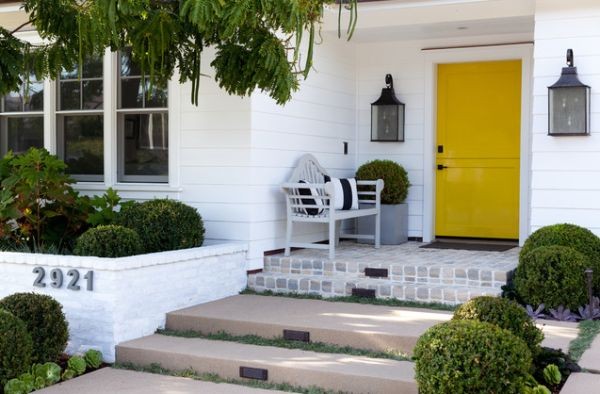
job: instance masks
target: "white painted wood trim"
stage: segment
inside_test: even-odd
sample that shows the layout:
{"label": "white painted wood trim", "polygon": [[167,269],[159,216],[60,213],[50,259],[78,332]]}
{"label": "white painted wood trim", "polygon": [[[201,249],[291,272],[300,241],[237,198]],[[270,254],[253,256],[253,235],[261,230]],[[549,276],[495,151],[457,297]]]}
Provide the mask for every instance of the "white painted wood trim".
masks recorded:
{"label": "white painted wood trim", "polygon": [[451,63],[518,59],[522,60],[522,95],[521,118],[520,196],[519,229],[519,242],[522,246],[529,233],[530,224],[531,150],[533,55],[533,44],[510,45],[432,50],[424,51],[425,61],[425,98],[424,141],[424,201],[423,224],[423,242],[431,242],[435,237],[435,181],[436,177],[435,160],[436,133],[437,69],[437,64]]}

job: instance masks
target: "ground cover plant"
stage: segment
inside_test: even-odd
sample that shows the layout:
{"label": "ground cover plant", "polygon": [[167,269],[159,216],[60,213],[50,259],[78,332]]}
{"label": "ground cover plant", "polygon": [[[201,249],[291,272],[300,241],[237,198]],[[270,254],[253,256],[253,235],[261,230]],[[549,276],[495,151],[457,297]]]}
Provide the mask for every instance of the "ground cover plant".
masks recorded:
{"label": "ground cover plant", "polygon": [[102,354],[95,350],[89,350],[83,355],[66,356],[64,352],[68,338],[68,326],[60,304],[50,296],[31,293],[16,293],[0,300],[0,394],[25,394],[74,377],[102,366]]}

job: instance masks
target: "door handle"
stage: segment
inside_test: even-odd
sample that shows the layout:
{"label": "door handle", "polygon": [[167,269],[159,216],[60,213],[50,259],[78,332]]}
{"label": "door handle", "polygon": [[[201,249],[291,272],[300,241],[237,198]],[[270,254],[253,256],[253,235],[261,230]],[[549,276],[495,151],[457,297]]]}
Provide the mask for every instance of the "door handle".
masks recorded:
{"label": "door handle", "polygon": [[443,170],[449,167],[446,166],[441,164],[440,164],[437,165],[437,170]]}

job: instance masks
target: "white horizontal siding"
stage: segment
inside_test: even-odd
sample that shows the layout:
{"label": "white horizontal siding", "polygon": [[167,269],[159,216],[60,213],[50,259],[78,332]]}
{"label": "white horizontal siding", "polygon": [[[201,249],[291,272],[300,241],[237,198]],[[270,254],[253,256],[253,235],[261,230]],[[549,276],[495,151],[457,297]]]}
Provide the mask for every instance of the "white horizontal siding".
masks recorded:
{"label": "white horizontal siding", "polygon": [[[533,120],[532,129],[531,231],[545,225],[563,222],[569,222],[588,227],[600,235],[600,97],[596,89],[600,83],[600,2],[593,0],[575,0],[567,2],[554,0],[537,0],[536,11],[534,62]],[[591,136],[581,137],[552,137],[547,135],[548,121],[548,108],[547,87],[558,79],[561,68],[565,66],[567,48],[573,48],[580,79],[592,87],[591,115]]]}

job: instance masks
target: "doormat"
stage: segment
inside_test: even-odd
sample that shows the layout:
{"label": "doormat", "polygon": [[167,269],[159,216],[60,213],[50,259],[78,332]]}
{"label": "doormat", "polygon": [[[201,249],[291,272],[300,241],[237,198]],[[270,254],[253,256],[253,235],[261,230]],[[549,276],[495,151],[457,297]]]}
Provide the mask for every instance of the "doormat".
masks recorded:
{"label": "doormat", "polygon": [[454,242],[442,241],[444,242],[436,241],[422,246],[419,248],[432,249],[451,249],[458,250],[479,251],[502,252],[507,251],[516,247],[518,245],[502,244],[496,243]]}

